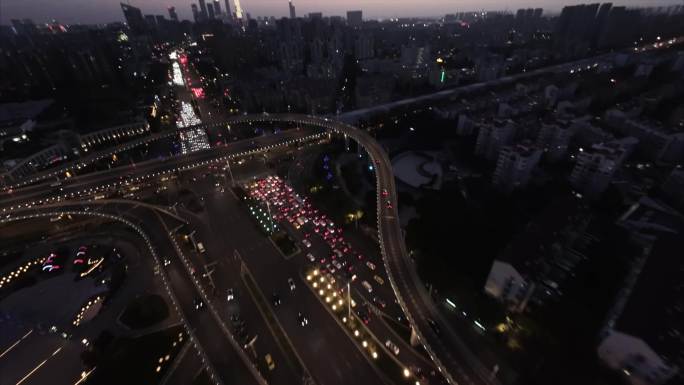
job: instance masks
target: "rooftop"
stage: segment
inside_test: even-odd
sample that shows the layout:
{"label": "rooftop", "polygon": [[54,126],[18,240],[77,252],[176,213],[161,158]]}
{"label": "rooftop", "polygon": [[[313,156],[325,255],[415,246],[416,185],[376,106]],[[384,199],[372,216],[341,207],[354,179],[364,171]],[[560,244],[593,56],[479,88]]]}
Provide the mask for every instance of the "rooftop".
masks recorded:
{"label": "rooftop", "polygon": [[641,273],[621,316],[616,323],[615,329],[642,339],[659,354],[672,362],[684,360],[684,279],[684,239],[675,235],[660,237],[656,242]]}

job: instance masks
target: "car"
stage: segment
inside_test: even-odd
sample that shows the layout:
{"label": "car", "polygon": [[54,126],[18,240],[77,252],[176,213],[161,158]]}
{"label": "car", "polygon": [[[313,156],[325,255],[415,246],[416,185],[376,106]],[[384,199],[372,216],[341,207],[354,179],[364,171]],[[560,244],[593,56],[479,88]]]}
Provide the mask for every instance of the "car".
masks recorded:
{"label": "car", "polygon": [[235,299],[235,296],[234,289],[231,288],[227,290],[227,301],[229,302]]}
{"label": "car", "polygon": [[397,345],[392,342],[393,341],[388,340],[385,342],[385,346],[396,355],[399,355],[400,351]]}
{"label": "car", "polygon": [[337,261],[333,261],[332,263],[335,267],[335,268],[339,270],[343,267],[339,260],[335,260]]}
{"label": "car", "polygon": [[85,263],[86,261],[87,251],[87,247],[85,246],[81,246],[76,253],[76,255],[73,261],[74,266],[75,265],[81,265]]}
{"label": "car", "polygon": [[389,200],[387,200],[386,203],[386,208],[391,209],[393,208],[393,206]]}
{"label": "car", "polygon": [[363,308],[359,308],[356,312],[358,316],[364,324],[368,325],[370,318],[369,313]]}
{"label": "car", "polygon": [[309,253],[307,253],[306,256],[311,263],[312,261],[312,263],[316,261],[315,255],[314,257],[313,254]]}
{"label": "car", "polygon": [[376,269],[376,265],[373,263],[369,261],[367,261],[366,264],[369,269],[374,270]]}
{"label": "car", "polygon": [[296,288],[294,280],[290,277],[289,279],[288,277],[288,284],[291,291],[294,291]]}
{"label": "car", "polygon": [[278,306],[281,304],[281,300],[278,294],[274,292],[272,295],[272,299],[273,305],[277,307]]}
{"label": "car", "polygon": [[383,309],[386,308],[386,302],[381,299],[377,297],[373,297],[373,302]]}
{"label": "car", "polygon": [[383,189],[382,192],[382,196],[387,197],[388,195],[388,191],[385,189]]}
{"label": "car", "polygon": [[325,267],[327,271],[329,271],[331,273],[335,273],[336,270],[335,269],[329,262]]}
{"label": "car", "polygon": [[201,298],[195,298],[193,301],[195,309],[198,310],[200,310],[204,308],[204,304]]}
{"label": "car", "polygon": [[376,275],[375,274],[374,279],[378,284],[382,285],[384,284],[384,280],[380,276]]}
{"label": "car", "polygon": [[312,243],[307,239],[305,239],[301,242],[308,248],[310,248],[312,245]]}
{"label": "car", "polygon": [[372,293],[373,290],[371,285],[366,281],[364,281],[363,280],[362,285],[369,293]]}
{"label": "car", "polygon": [[54,252],[49,254],[49,255],[43,263],[42,267],[42,271],[46,271],[50,272],[61,269],[62,267],[60,263],[61,261],[61,256],[60,256]]}
{"label": "car", "polygon": [[272,358],[271,354],[266,354],[265,357],[265,361],[268,368],[271,371],[275,369],[275,364]]}
{"label": "car", "polygon": [[431,318],[427,318],[427,321],[429,325],[437,335],[439,335],[441,334],[441,330],[438,324]]}
{"label": "car", "polygon": [[298,312],[298,321],[301,326],[304,327],[308,325],[308,319],[302,312]]}

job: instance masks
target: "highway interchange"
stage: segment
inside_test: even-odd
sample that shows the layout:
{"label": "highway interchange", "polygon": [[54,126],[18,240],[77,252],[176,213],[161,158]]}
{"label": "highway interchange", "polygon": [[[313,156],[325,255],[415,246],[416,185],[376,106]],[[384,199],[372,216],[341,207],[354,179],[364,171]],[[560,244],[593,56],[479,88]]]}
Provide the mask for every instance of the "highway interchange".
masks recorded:
{"label": "highway interchange", "polygon": [[[238,116],[223,123],[232,125],[276,122],[298,125],[295,129],[168,159],[147,161],[130,166],[67,178],[59,187],[51,187],[46,183],[15,189],[2,197],[2,212],[52,209],[65,204],[79,204],[85,210],[104,206],[108,212],[126,203],[110,203],[107,199],[92,201],[94,194],[128,183],[201,168],[284,148],[298,141],[315,141],[325,139],[324,131],[350,137],[364,147],[375,167],[378,187],[378,226],[382,257],[392,288],[418,339],[438,369],[450,383],[485,383],[488,376],[444,323],[417,276],[405,248],[398,219],[395,187],[389,160],[380,146],[366,133],[345,124],[327,119],[295,114]],[[171,289],[179,299],[180,307],[197,334],[197,339],[217,377],[230,384],[231,365],[242,362],[243,367],[251,368],[251,361],[231,336],[221,312],[225,313],[226,301],[206,299],[219,305],[199,315],[192,311],[192,293],[205,291],[191,270],[183,251],[168,232],[173,226],[160,219],[160,214],[137,202],[134,210],[126,213],[139,212],[135,220],[153,240],[153,245],[164,255],[177,255],[179,259],[167,272]],[[191,225],[198,230],[198,238],[204,239],[209,253],[207,264],[215,262],[214,283],[219,294],[239,278],[234,274],[237,270],[229,250],[239,250],[265,293],[276,292],[287,294],[285,273],[290,277],[297,275],[297,266],[292,264],[290,270],[281,270],[278,278],[270,277],[272,271],[262,272],[260,268],[268,268],[269,264],[249,262],[256,254],[261,258],[271,250],[272,258],[280,258],[265,240],[252,233],[240,231],[245,228],[233,225],[249,219],[234,216],[241,211],[236,207],[230,208],[230,199],[206,196],[207,212],[226,214],[210,216]],[[356,378],[366,378],[365,383],[377,382],[378,371],[369,364],[324,313],[310,311],[312,335],[303,338],[294,324],[295,318],[291,313],[299,310],[283,307],[280,319],[302,361],[308,363],[314,362],[324,353],[347,370],[316,370],[320,365],[307,364],[314,379],[323,383],[344,383],[351,370]],[[278,375],[272,375],[268,382],[287,383],[301,374],[294,371],[280,375],[280,366],[292,359],[284,357],[268,338],[259,337],[260,349],[267,349],[280,362]],[[308,308],[320,306],[314,296],[302,290],[296,292],[296,302]],[[248,315],[249,310],[242,310],[264,337],[269,334],[256,313]],[[228,360],[229,355],[218,353],[219,349],[226,350],[226,341],[231,342],[236,360]],[[214,185],[206,181],[204,190],[201,182],[192,186],[200,194]],[[443,324],[439,336],[427,321]],[[215,233],[215,229],[233,229],[225,236]],[[265,380],[261,375],[253,373],[255,381]],[[90,201],[69,201],[84,197]],[[180,270],[181,262],[189,268]],[[251,248],[239,248],[250,243]],[[284,303],[292,299],[283,296]],[[191,222],[197,217],[190,214]],[[332,345],[327,341],[340,341]],[[348,349],[339,349],[346,344]],[[245,296],[246,291],[238,289]]]}

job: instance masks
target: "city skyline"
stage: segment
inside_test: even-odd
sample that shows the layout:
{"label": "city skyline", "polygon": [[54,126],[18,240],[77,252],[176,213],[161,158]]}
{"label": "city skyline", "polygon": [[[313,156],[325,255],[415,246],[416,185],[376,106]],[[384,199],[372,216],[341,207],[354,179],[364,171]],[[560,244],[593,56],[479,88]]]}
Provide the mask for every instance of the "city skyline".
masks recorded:
{"label": "city skyline", "polygon": [[[453,1],[447,0],[429,0],[418,2],[411,0],[396,0],[389,3],[379,0],[351,0],[323,5],[313,0],[300,0],[291,2],[297,9],[297,13],[301,18],[311,12],[321,12],[325,15],[337,15],[344,16],[348,10],[361,9],[365,18],[380,19],[396,17],[438,17],[448,13],[485,10],[490,11],[508,11],[513,13],[520,8],[544,8],[545,13],[558,13],[563,6],[586,3],[581,0],[516,0],[503,4],[496,0],[484,0],[480,1],[468,0]],[[9,25],[11,19],[21,19],[30,18],[39,23],[54,20],[68,24],[93,24],[123,21],[119,3],[127,3],[141,9],[144,14],[168,15],[167,8],[174,6],[180,20],[192,20],[191,4],[198,3],[187,0],[158,0],[136,1],[102,0],[65,0],[58,3],[47,0],[5,0],[0,6],[0,24]],[[264,16],[287,17],[289,13],[288,0],[247,0],[242,3],[243,10],[253,17]],[[612,4],[634,7],[652,7],[678,4],[670,0],[657,0],[645,2],[641,0],[613,0]]]}

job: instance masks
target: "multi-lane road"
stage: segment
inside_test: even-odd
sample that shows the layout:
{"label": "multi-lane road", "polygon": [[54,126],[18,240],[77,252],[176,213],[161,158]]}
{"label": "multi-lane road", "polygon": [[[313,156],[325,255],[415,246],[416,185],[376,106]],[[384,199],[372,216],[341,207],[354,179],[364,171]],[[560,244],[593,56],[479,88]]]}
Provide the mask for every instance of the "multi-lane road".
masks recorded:
{"label": "multi-lane road", "polygon": [[[328,132],[347,136],[358,142],[367,152],[372,160],[376,175],[377,193],[378,232],[383,260],[393,290],[412,327],[416,337],[423,346],[438,369],[450,383],[483,384],[492,382],[487,371],[444,321],[417,275],[415,268],[406,250],[397,210],[397,195],[390,161],[381,146],[368,134],[351,126],[329,119],[297,114],[264,114],[234,117],[224,123],[229,124],[252,123],[273,123],[296,124],[299,128],[272,135],[236,142],[225,146],[160,161],[156,160],[138,163],[135,167],[119,168],[71,178],[58,187],[50,187],[48,183],[22,188],[2,196],[0,206],[4,211],[13,210],[20,206],[24,208],[74,198],[113,186],[121,186],[126,180],[139,181],[165,174],[207,165],[214,162],[253,155],[281,145],[299,140],[320,138],[322,128]],[[179,274],[178,279],[182,282],[184,277]],[[439,324],[440,333],[433,324]]]}

